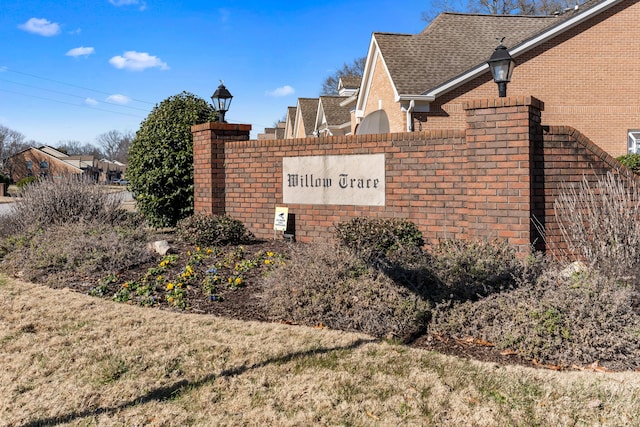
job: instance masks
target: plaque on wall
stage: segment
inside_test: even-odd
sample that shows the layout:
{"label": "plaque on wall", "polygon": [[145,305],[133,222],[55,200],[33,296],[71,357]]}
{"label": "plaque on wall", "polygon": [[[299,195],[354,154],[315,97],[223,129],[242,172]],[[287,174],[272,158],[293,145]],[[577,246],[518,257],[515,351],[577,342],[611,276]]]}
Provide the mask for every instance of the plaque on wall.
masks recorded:
{"label": "plaque on wall", "polygon": [[385,154],[315,156],[283,157],[283,203],[294,204],[322,204],[376,206],[385,206]]}

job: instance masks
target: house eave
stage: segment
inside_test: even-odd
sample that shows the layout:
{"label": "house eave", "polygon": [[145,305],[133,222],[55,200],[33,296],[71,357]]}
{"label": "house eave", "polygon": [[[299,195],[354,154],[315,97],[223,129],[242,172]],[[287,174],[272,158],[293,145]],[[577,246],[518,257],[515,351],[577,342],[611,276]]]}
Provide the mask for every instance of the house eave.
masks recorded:
{"label": "house eave", "polygon": [[[566,20],[542,33],[515,46],[509,49],[509,53],[515,58],[566,31],[574,27],[623,1],[624,0],[606,0],[573,17]],[[460,75],[455,77],[440,85],[423,93],[422,95],[436,98],[462,85],[487,72],[489,68],[487,63],[483,63],[474,67],[468,71]]]}
{"label": "house eave", "polygon": [[409,101],[413,100],[417,102],[423,102],[430,103],[434,101],[435,101],[436,97],[432,95],[428,95],[422,94],[424,95],[408,94],[402,94],[395,97],[395,102],[402,102]]}

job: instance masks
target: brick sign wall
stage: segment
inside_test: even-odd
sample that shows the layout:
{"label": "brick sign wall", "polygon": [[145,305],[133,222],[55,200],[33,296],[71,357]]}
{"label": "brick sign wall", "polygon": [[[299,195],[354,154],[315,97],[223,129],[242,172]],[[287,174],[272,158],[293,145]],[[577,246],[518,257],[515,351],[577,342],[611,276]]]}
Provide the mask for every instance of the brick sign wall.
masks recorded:
{"label": "brick sign wall", "polygon": [[[584,174],[621,168],[617,162],[570,128],[544,128],[541,124],[542,101],[529,97],[512,97],[469,102],[465,104],[467,128],[458,130],[280,140],[247,140],[250,128],[246,125],[206,124],[194,126],[195,211],[210,214],[226,214],[243,222],[257,237],[272,238],[275,207],[284,205],[295,219],[295,236],[298,241],[331,240],[335,225],[356,216],[406,218],[416,223],[428,242],[449,238],[505,238],[523,253],[529,252],[530,244],[540,240],[530,218],[535,215],[547,229],[551,239],[559,240],[552,216],[553,199],[561,182],[570,176],[581,180]],[[370,187],[371,203],[355,198],[353,203],[320,195],[323,187],[334,192],[339,190],[341,174],[346,176],[348,185]],[[301,185],[301,179],[315,198],[287,193],[291,184]],[[381,176],[379,158],[383,158],[384,191],[382,204],[373,182]]]}

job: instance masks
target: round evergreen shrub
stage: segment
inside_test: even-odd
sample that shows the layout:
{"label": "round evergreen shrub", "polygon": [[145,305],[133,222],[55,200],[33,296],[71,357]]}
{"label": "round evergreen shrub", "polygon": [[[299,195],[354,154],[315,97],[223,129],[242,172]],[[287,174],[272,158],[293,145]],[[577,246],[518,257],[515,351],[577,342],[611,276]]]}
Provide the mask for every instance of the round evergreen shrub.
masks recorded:
{"label": "round evergreen shrub", "polygon": [[400,252],[414,253],[421,250],[424,244],[423,236],[415,224],[405,219],[394,219],[357,217],[347,222],[341,223],[336,226],[336,237],[341,244],[353,250],[368,262],[373,262],[396,255]]}
{"label": "round evergreen shrub", "polygon": [[193,140],[191,130],[193,125],[214,120],[215,114],[213,107],[204,100],[188,92],[183,92],[166,99],[156,106],[142,123],[130,148],[127,175],[130,182],[129,187],[136,201],[137,209],[144,214],[151,226],[160,227],[174,226],[181,219],[193,214]]}
{"label": "round evergreen shrub", "polygon": [[20,180],[16,183],[16,186],[21,190],[30,184],[34,183],[34,182],[38,181],[38,177],[34,176],[30,176],[24,178]]}
{"label": "round evergreen shrub", "polygon": [[178,237],[187,242],[198,245],[207,246],[216,246],[245,243],[254,239],[254,237],[241,221],[237,220],[225,215],[215,216],[200,214],[195,214],[181,220],[177,223],[176,230]]}
{"label": "round evergreen shrub", "polygon": [[636,174],[640,173],[640,154],[629,154],[617,157],[617,160]]}

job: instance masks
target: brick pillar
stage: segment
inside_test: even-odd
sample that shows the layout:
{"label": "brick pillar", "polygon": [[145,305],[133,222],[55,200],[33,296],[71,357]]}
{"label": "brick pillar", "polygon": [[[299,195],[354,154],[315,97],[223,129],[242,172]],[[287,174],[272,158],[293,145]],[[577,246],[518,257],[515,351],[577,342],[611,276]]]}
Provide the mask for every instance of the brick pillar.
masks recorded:
{"label": "brick pillar", "polygon": [[249,140],[251,125],[245,124],[233,124],[214,122],[210,122],[192,126],[193,142],[194,174],[194,212],[210,215],[225,215],[225,141]]}
{"label": "brick pillar", "polygon": [[467,217],[469,238],[495,238],[504,239],[517,248],[520,254],[529,253],[533,237],[531,219],[533,205],[532,182],[533,149],[534,141],[542,136],[541,121],[541,112],[544,107],[541,101],[532,97],[506,97],[486,100],[474,100],[465,103],[467,122],[466,134],[467,152]]}

